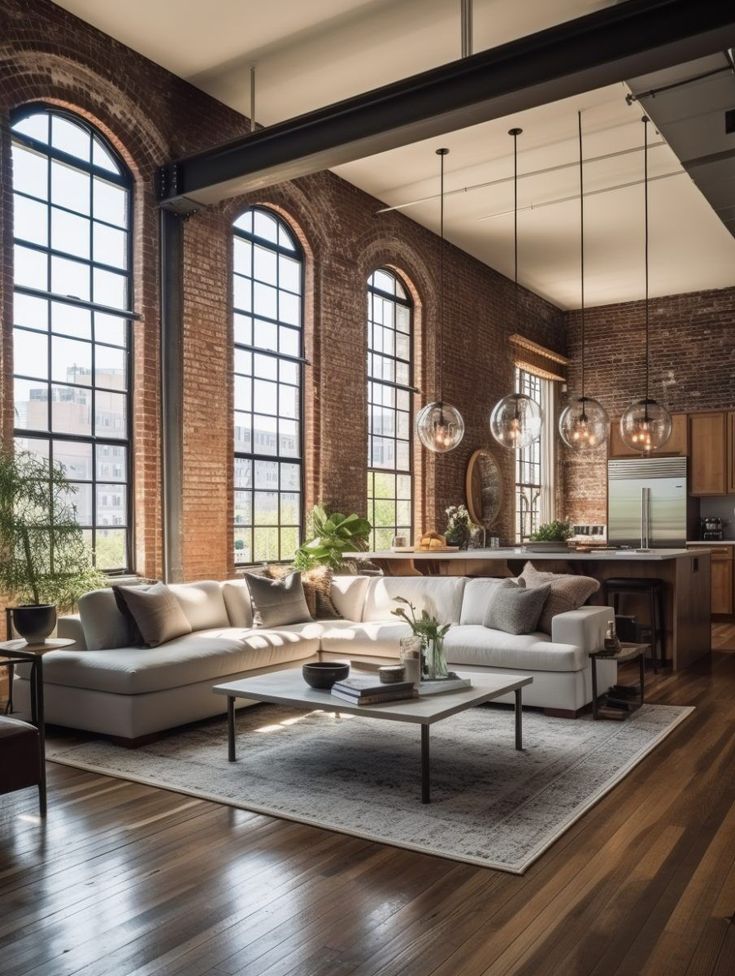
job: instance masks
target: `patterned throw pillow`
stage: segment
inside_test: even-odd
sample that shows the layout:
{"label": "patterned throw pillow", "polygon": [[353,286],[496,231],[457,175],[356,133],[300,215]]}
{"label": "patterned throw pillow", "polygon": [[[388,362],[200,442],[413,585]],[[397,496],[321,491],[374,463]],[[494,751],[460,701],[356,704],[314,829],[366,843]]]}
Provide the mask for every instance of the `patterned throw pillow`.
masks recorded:
{"label": "patterned throw pillow", "polygon": [[527,589],[524,582],[507,579],[494,590],[484,620],[485,627],[516,635],[534,633],[538,628],[538,621],[549,593],[549,587],[540,586],[533,589]]}
{"label": "patterned throw pillow", "polygon": [[524,579],[526,587],[530,589],[549,586],[549,594],[539,620],[539,630],[551,635],[552,619],[558,614],[577,609],[584,605],[587,601],[600,587],[599,581],[590,577],[571,574],[560,574],[538,571],[530,561],[527,562],[519,579]]}

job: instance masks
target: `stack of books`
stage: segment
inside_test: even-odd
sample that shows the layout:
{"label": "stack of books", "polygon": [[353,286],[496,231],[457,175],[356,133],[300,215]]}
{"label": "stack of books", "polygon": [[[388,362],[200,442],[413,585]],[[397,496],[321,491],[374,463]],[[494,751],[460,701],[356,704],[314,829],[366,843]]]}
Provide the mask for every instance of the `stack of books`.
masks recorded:
{"label": "stack of books", "polygon": [[408,681],[385,683],[381,683],[377,677],[366,676],[364,677],[349,677],[334,684],[331,692],[334,697],[356,705],[364,705],[386,703],[418,697],[418,693],[413,683]]}

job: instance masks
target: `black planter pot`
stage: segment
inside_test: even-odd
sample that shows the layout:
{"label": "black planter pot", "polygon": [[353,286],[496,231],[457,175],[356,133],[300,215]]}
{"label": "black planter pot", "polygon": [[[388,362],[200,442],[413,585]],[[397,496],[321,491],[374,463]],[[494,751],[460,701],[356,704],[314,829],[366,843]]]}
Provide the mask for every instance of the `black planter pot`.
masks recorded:
{"label": "black planter pot", "polygon": [[52,632],[56,624],[57,615],[55,605],[24,605],[13,608],[12,613],[13,624],[16,630],[29,644],[42,643]]}

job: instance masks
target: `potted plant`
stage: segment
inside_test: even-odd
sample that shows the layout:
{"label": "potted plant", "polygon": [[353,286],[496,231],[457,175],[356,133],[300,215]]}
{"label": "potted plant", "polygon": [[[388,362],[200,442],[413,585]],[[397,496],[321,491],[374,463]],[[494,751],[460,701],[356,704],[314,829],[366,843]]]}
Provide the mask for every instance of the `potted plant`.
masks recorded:
{"label": "potted plant", "polygon": [[542,524],[535,532],[530,535],[527,547],[533,551],[557,551],[564,552],[568,550],[568,539],[573,535],[570,522],[555,520],[548,523]]}
{"label": "potted plant", "polygon": [[0,591],[18,603],[13,610],[13,623],[17,631],[29,643],[43,642],[55,628],[57,610],[71,610],[83,593],[104,584],[104,576],[93,568],[91,553],[83,537],[71,499],[77,490],[65,477],[63,468],[27,451],[15,451],[0,446]]}
{"label": "potted plant", "polygon": [[344,553],[350,551],[366,551],[372,526],[369,521],[355,514],[347,515],[338,512],[328,513],[324,507],[317,505],[312,511],[309,518],[310,538],[295,551],[294,568],[301,571],[307,571],[318,566],[325,566],[334,571],[338,571],[345,566]]}
{"label": "potted plant", "polygon": [[447,524],[445,535],[447,545],[453,546],[457,546],[461,549],[467,548],[471,534],[471,520],[468,510],[465,505],[461,504],[456,506],[450,506],[444,511],[447,518]]}
{"label": "potted plant", "polygon": [[[395,599],[404,605],[391,611],[392,614],[403,619],[410,627],[413,633],[421,641],[423,662],[422,673],[430,680],[448,678],[448,670],[446,658],[444,651],[444,638],[449,629],[450,625],[440,625],[439,621],[425,610],[417,615],[415,606],[408,600],[400,596]],[[406,611],[404,607],[409,607],[410,615]]]}

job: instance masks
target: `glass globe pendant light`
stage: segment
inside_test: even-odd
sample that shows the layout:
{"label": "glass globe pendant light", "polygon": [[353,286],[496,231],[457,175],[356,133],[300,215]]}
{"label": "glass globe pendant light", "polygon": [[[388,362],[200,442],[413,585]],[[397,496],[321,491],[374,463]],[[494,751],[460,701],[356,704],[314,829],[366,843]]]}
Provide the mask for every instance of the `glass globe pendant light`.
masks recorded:
{"label": "glass globe pendant light", "polygon": [[643,398],[630,404],[620,418],[620,432],[623,442],[630,448],[642,454],[649,454],[660,449],[668,440],[671,434],[672,426],[671,417],[667,409],[649,396],[650,347],[649,328],[649,219],[648,196],[648,124],[650,120],[647,116],[643,116],[642,121],[644,128],[644,218],[645,240],[645,394]]}
{"label": "glass globe pendant light", "polygon": [[[496,441],[505,449],[516,450],[529,446],[541,434],[542,412],[537,402],[522,393],[511,393],[497,402],[490,415],[490,430]],[[514,270],[515,300],[515,323],[517,332],[519,321],[518,251],[517,146],[517,138],[523,131],[519,128],[511,128],[508,134],[512,136],[514,141]]]}
{"label": "glass globe pendant light", "polygon": [[441,148],[436,151],[440,158],[440,262],[438,336],[439,380],[439,396],[437,400],[427,404],[418,413],[416,419],[417,434],[424,447],[435,453],[446,453],[457,447],[463,439],[465,428],[464,420],[457,408],[445,402],[442,397],[443,367],[444,285],[444,158],[450,151],[445,148]]}
{"label": "glass globe pendant light", "polygon": [[596,399],[585,396],[585,300],[584,277],[584,204],[583,161],[582,130],[581,112],[578,112],[580,213],[581,328],[581,343],[582,347],[581,366],[581,396],[568,404],[561,413],[558,426],[560,435],[565,444],[572,449],[581,453],[596,449],[606,442],[609,434],[609,418],[603,406]]}

